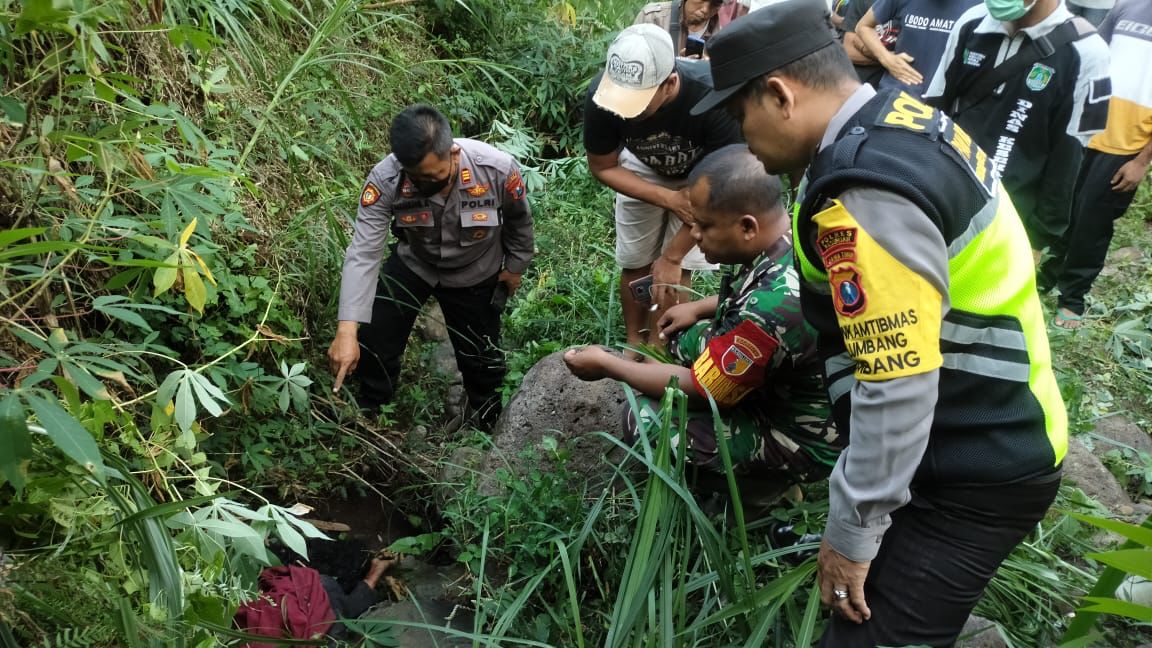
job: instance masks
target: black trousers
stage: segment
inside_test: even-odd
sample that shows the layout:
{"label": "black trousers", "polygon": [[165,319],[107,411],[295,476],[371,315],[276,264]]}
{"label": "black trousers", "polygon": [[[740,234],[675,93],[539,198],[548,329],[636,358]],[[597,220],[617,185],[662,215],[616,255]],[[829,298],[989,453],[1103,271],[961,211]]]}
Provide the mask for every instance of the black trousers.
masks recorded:
{"label": "black trousers", "polygon": [[340,619],[356,619],[379,601],[379,595],[363,580],[357,581],[351,592],[346,593],[336,579],[326,575],[321,575],[321,584],[329,598],[329,602],[337,620],[330,628],[326,635],[336,639],[349,639],[349,632]]}
{"label": "black trousers", "polygon": [[831,620],[819,644],[823,648],[872,648],[876,646],[952,646],[967,619],[1000,564],[1043,517],[1058,491],[1060,476],[1058,471],[1032,482],[997,486],[941,486],[913,489],[912,501],[892,514],[892,523],[871,566],[865,584],[865,599],[871,611],[871,619],[859,625],[836,616]]}
{"label": "black trousers", "polygon": [[499,344],[501,314],[490,302],[498,279],[494,275],[471,287],[457,288],[430,285],[413,272],[394,253],[384,262],[373,308],[372,323],[360,326],[361,358],[356,372],[361,388],[360,406],[371,408],[390,402],[394,397],[401,366],[401,359],[417,316],[429,297],[435,297],[442,310],[470,406],[482,422],[493,423],[500,410],[500,399],[497,392],[506,373],[506,365]]}
{"label": "black trousers", "polygon": [[1051,249],[1052,256],[1040,267],[1037,284],[1043,293],[1054,287],[1059,288],[1058,306],[1082,315],[1085,308],[1085,297],[1103,268],[1108,249],[1114,232],[1114,222],[1125,213],[1135,196],[1135,192],[1114,192],[1111,187],[1111,179],[1120,168],[1136,155],[1115,155],[1089,149],[1085,153],[1075,190],[1070,225],[1066,234]]}

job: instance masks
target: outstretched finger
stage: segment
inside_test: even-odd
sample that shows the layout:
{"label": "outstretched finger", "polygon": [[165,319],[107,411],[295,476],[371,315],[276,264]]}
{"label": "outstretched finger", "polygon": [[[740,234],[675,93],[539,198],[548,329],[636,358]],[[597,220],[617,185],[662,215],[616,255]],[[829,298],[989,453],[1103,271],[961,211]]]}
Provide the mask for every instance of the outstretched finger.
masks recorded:
{"label": "outstretched finger", "polygon": [[346,374],[350,369],[350,363],[343,362],[339,365],[333,385],[333,393],[337,393],[342,386]]}

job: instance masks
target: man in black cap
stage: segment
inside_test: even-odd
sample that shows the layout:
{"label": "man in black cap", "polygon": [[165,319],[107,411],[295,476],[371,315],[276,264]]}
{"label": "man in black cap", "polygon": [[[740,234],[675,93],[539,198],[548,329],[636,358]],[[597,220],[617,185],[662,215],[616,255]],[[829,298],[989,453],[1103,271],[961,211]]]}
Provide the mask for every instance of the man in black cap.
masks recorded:
{"label": "man in black cap", "polygon": [[1028,238],[987,157],[948,117],[898,90],[878,92],[860,83],[829,26],[823,0],[788,0],[751,13],[716,36],[709,46],[714,91],[694,109],[701,112],[722,103],[740,119],[748,144],[770,173],[803,173],[793,235],[804,316],[815,327],[836,427],[850,439],[830,478],[830,508],[819,557],[821,597],[837,611],[822,640],[822,646],[951,645],[1000,563],[1044,515],[1059,487],[1060,465],[1067,448],[1067,418],[1053,373],[1043,317],[1036,291]]}

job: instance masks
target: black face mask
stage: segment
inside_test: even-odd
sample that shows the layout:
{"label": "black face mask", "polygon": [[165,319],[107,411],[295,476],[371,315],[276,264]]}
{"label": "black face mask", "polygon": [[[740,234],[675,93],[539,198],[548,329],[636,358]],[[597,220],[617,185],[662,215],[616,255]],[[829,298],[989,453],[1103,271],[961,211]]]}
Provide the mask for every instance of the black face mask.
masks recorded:
{"label": "black face mask", "polygon": [[412,180],[412,183],[420,195],[426,198],[434,196],[443,190],[448,184],[452,178],[451,173],[443,179],[435,181],[425,180]]}

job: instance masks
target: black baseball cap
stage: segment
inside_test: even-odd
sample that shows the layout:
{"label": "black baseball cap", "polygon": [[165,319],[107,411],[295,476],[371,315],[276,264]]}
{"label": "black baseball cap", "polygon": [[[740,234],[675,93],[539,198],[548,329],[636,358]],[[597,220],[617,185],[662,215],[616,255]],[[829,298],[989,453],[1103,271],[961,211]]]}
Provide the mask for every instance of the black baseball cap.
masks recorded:
{"label": "black baseball cap", "polygon": [[824,0],[785,0],[756,10],[734,21],[710,39],[707,48],[711,70],[713,90],[691,110],[691,115],[699,115],[721,104],[751,80],[771,72],[838,41],[829,21],[829,11]]}

